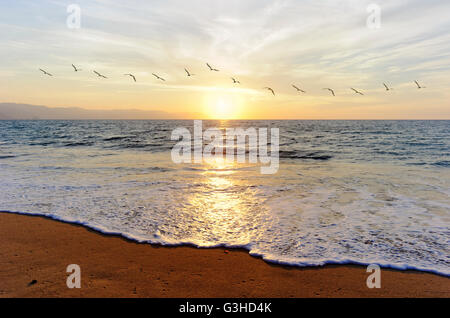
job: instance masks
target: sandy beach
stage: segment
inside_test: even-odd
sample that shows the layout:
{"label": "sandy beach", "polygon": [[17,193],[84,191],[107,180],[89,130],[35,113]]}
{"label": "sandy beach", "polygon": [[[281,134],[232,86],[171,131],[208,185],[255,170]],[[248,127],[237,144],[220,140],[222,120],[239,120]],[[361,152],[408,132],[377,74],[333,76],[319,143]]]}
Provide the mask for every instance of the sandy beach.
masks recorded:
{"label": "sandy beach", "polygon": [[[0,212],[0,297],[450,297],[450,280],[445,277],[429,273],[383,269],[381,273],[382,285],[381,289],[370,289],[365,285],[368,274],[363,266],[331,265],[320,268],[300,268],[275,265],[251,256],[245,250],[201,249],[193,247],[163,247],[136,243],[117,236],[107,236],[81,226],[69,224],[36,216],[27,216]],[[81,268],[81,289],[69,289],[66,285],[66,267],[70,264],[78,264]]]}

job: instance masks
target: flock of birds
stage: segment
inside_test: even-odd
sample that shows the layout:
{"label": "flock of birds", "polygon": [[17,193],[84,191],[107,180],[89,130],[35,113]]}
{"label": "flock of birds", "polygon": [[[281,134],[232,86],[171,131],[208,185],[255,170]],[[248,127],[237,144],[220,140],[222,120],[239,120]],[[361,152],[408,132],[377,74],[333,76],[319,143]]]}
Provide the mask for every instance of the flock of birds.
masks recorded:
{"label": "flock of birds", "polygon": [[[211,66],[208,62],[206,65],[210,71],[215,72],[219,72],[220,70]],[[291,86],[298,92],[303,93],[307,92],[293,84]],[[331,88],[323,88],[323,90],[328,90],[332,96],[336,96],[335,91]],[[186,68],[183,69],[188,77],[195,76],[195,74],[193,74]],[[365,95],[362,92],[352,87],[350,89],[356,94],[361,95]],[[157,74],[153,73],[152,74],[157,80],[166,81],[166,80]],[[102,78],[106,79],[108,78],[95,70],[93,70],[93,73]],[[137,82],[136,78],[132,73],[128,73],[123,76],[128,76],[133,79],[134,82]],[[275,96],[275,91],[270,87],[264,87],[263,89],[267,90]],[[52,74],[40,68],[38,69],[45,75],[49,76],[53,76]],[[419,90],[427,87],[425,87],[420,85],[416,79],[414,82]],[[233,77],[231,77],[233,84],[241,84],[240,81]],[[382,83],[386,91],[394,89],[389,87],[386,83]],[[77,68],[73,63],[72,66],[75,72],[81,71],[81,69]]]}

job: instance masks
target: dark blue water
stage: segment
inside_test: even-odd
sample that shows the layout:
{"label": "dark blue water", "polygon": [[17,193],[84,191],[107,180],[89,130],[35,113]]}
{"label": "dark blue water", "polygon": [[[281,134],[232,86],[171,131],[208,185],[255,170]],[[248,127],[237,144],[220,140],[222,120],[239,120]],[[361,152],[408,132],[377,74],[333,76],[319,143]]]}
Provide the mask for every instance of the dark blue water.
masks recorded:
{"label": "dark blue water", "polygon": [[[234,120],[232,121],[203,121],[204,129],[211,127],[278,127],[280,131],[280,158],[321,160],[374,161],[388,161],[402,164],[450,166],[450,121],[297,121],[254,121]],[[107,149],[138,149],[152,152],[169,151],[174,143],[170,138],[172,130],[178,127],[192,127],[194,121],[169,120],[121,121],[68,121],[62,120],[50,121],[40,120],[38,121],[0,121],[0,144],[3,152],[0,156],[10,156],[7,146],[16,145],[59,147],[93,147]]]}

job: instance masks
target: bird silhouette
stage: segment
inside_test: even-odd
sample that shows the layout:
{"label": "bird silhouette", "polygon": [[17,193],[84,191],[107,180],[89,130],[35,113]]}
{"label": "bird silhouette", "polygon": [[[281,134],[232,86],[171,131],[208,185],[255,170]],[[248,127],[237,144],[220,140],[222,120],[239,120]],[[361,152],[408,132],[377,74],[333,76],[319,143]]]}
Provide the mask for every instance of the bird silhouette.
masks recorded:
{"label": "bird silhouette", "polygon": [[107,79],[107,77],[94,70],[93,72],[99,77],[101,77]]}
{"label": "bird silhouette", "polygon": [[53,75],[49,73],[44,70],[39,68],[40,71],[43,72],[44,75],[53,76]]}
{"label": "bird silhouette", "polygon": [[129,73],[128,74],[124,74],[125,76],[129,76],[133,78],[134,82],[136,82],[136,79],[134,75]]}
{"label": "bird silhouette", "polygon": [[361,95],[365,95],[363,93],[353,88],[349,88],[352,90],[357,94]]}
{"label": "bird silhouette", "polygon": [[420,85],[416,79],[415,81],[414,81],[418,88],[418,89],[427,88],[425,87]]}
{"label": "bird silhouette", "polygon": [[191,73],[186,69],[187,68],[184,69],[187,74],[188,77],[196,75]]}
{"label": "bird silhouette", "polygon": [[297,87],[297,86],[292,84],[293,89],[294,87],[298,92],[307,93],[305,91]]}
{"label": "bird silhouette", "polygon": [[333,89],[329,88],[324,88],[322,89],[327,90],[331,92],[334,97],[335,95],[335,93]]}
{"label": "bird silhouette", "polygon": [[75,72],[81,71],[81,69],[78,69],[73,63],[72,66],[73,67]]}
{"label": "bird silhouette", "polygon": [[392,89],[388,87],[387,84],[383,83],[384,87],[385,87],[386,91],[390,91]]}
{"label": "bird silhouette", "polygon": [[206,64],[210,70],[210,71],[214,71],[218,72],[219,70],[212,67],[211,67],[209,63],[206,63]]}
{"label": "bird silhouette", "polygon": [[241,84],[240,81],[239,81],[232,77],[231,79],[233,80],[233,83],[237,84]]}
{"label": "bird silhouette", "polygon": [[156,78],[160,80],[165,81],[165,79],[161,77],[154,73],[151,74],[156,77]]}
{"label": "bird silhouette", "polygon": [[272,92],[271,93],[275,96],[275,93],[273,89],[269,87],[265,87],[263,88],[268,90]]}

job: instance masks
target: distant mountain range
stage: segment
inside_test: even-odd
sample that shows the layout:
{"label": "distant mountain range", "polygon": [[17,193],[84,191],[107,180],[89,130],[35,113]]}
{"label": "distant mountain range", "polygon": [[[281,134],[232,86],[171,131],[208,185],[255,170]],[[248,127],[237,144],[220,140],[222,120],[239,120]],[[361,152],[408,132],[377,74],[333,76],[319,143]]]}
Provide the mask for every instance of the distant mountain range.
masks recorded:
{"label": "distant mountain range", "polygon": [[149,111],[134,109],[104,110],[92,110],[75,107],[65,107],[55,108],[43,106],[13,103],[0,103],[0,120],[17,119],[31,120],[36,119],[91,119],[173,119],[192,118],[193,114],[175,114],[162,111]]}

